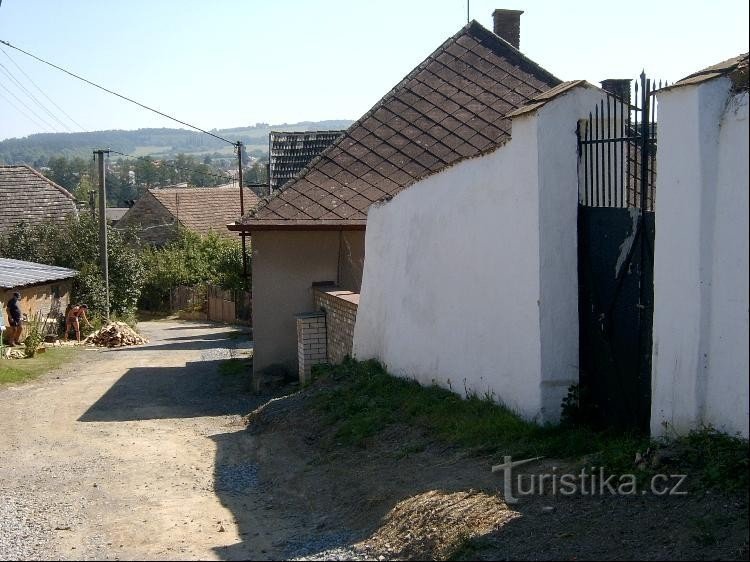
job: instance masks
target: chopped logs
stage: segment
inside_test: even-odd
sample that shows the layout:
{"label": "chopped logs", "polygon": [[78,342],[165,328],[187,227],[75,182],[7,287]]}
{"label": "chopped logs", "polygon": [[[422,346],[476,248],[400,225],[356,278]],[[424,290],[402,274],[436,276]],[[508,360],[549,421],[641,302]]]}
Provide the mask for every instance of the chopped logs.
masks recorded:
{"label": "chopped logs", "polygon": [[141,336],[125,323],[121,322],[112,322],[86,338],[84,344],[94,345],[104,347],[119,347],[137,345],[148,343],[148,340]]}

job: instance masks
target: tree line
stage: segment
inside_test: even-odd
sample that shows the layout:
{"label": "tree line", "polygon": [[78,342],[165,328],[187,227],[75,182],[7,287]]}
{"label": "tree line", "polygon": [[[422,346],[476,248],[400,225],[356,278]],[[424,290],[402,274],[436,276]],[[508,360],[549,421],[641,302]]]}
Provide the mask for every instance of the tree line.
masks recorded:
{"label": "tree line", "polygon": [[[137,309],[158,310],[167,308],[171,289],[181,285],[193,286],[209,284],[235,290],[248,290],[250,281],[243,276],[242,251],[238,241],[222,237],[217,234],[201,235],[180,228],[177,238],[162,248],[150,247],[140,241],[135,230],[121,230],[108,226],[108,243],[110,312],[123,319],[132,318]],[[99,261],[98,222],[86,212],[79,216],[71,215],[62,221],[52,221],[35,225],[21,222],[0,238],[0,256],[79,270],[73,282],[71,302],[86,303],[95,315],[102,319],[106,312],[106,300],[104,276]]]}
{"label": "tree line", "polygon": [[[197,187],[211,187],[231,182],[236,170],[226,170],[223,165],[215,165],[211,156],[205,156],[201,161],[191,155],[179,154],[176,158],[169,160],[157,160],[151,157],[128,159],[123,157],[110,159],[106,169],[107,205],[111,207],[123,207],[138,198],[149,188],[160,187],[182,183]],[[49,159],[46,166],[41,169],[48,178],[69,191],[81,202],[89,201],[89,191],[98,191],[98,174],[94,160],[77,157],[69,158],[62,156],[57,156]],[[267,168],[265,160],[256,160],[251,164],[247,156],[243,165],[244,180],[245,184],[260,183],[267,184]]]}

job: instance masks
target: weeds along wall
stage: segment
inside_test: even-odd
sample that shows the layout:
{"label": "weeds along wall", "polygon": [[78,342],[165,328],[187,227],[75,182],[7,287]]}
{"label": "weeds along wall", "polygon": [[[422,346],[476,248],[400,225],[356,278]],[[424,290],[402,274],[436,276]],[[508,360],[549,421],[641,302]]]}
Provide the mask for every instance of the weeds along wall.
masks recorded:
{"label": "weeds along wall", "polygon": [[377,358],[395,375],[413,377],[424,384],[436,383],[459,392],[489,393],[528,419],[553,422],[559,418],[561,403],[570,385],[578,382],[577,204],[578,200],[576,124],[602,98],[602,91],[585,84],[567,91],[539,108],[514,118],[511,140],[496,151],[462,163],[412,185],[388,202],[369,209],[363,281],[352,350],[357,359]]}

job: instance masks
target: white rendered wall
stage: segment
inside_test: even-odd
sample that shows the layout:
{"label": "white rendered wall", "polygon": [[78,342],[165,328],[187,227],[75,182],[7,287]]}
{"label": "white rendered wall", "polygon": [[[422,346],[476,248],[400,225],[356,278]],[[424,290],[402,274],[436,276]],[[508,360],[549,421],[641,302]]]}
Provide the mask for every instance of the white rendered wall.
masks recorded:
{"label": "white rendered wall", "polygon": [[729,78],[721,78],[702,84],[669,90],[659,95],[659,144],[656,195],[655,292],[652,404],[651,428],[654,435],[680,433],[709,424],[721,430],[748,436],[748,93],[733,95]]}
{"label": "white rendered wall", "polygon": [[414,378],[425,384],[437,383],[459,392],[489,393],[530,420],[553,421],[559,419],[560,403],[570,385],[578,381],[577,188],[576,124],[601,99],[601,90],[582,86],[552,101],[537,112],[514,119],[511,141],[491,154],[461,163],[413,185],[389,202],[369,209],[363,282],[354,335],[354,356],[359,359],[378,358],[395,375]]}

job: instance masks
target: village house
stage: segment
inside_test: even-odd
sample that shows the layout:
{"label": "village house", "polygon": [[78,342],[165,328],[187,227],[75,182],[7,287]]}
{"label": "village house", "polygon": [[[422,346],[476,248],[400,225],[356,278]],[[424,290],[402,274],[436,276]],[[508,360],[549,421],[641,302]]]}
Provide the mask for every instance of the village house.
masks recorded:
{"label": "village house", "polygon": [[26,165],[1,165],[0,170],[0,235],[6,233],[20,222],[34,225],[49,221],[60,221],[71,215],[77,216],[76,200],[72,194],[34,169]]}
{"label": "village house", "polygon": [[329,282],[336,288],[320,294],[322,299],[340,292],[359,294],[364,263],[364,244],[368,210],[372,204],[394,196],[409,185],[464,160],[495,149],[510,138],[510,121],[507,114],[529,102],[533,97],[560,84],[560,80],[519,51],[521,11],[497,10],[493,13],[495,34],[473,20],[434,51],[284,188],[229,228],[251,234],[253,246],[252,270],[254,305],[255,371],[279,362],[294,370],[299,369],[296,314],[314,310],[313,284]]}
{"label": "village house", "polygon": [[70,301],[73,280],[78,274],[76,270],[31,262],[4,258],[0,258],[0,301],[2,305],[2,314],[6,315],[5,305],[17,290],[21,295],[21,309],[25,316],[25,320],[32,321],[39,315],[49,322],[48,328],[52,334],[57,332],[59,318],[63,315]]}
{"label": "village house", "polygon": [[[199,234],[205,235],[211,232],[236,239],[236,235],[227,232],[226,225],[235,220],[240,213],[240,191],[237,185],[228,184],[216,187],[169,187],[148,189],[122,217],[117,223],[118,229],[135,228],[141,240],[156,246],[163,246],[177,237],[179,228],[183,228]],[[243,193],[245,209],[250,209],[258,203],[259,199],[251,189],[244,188]]]}

